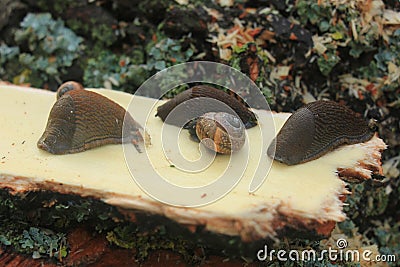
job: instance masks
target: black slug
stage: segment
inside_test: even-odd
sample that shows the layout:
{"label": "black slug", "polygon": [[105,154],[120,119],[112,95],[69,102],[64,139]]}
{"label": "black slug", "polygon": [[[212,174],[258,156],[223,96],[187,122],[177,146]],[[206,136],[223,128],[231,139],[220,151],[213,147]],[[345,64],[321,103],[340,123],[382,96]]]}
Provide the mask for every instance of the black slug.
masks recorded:
{"label": "black slug", "polygon": [[[81,152],[96,147],[108,144],[115,144],[125,142],[132,142],[137,150],[141,152],[144,144],[144,140],[140,130],[144,129],[121,106],[109,99],[97,93],[85,90],[79,83],[73,82],[66,82],[60,86],[57,92],[57,100],[51,109],[46,128],[43,134],[37,143],[37,147],[53,154],[63,154]],[[125,123],[127,123],[129,131],[124,136],[123,131],[124,116],[126,115]]]}
{"label": "black slug", "polygon": [[[172,118],[168,118],[166,123],[178,126],[182,126],[192,119],[200,116],[208,112],[224,112],[239,116],[246,128],[250,128],[258,124],[255,114],[243,103],[237,99],[235,97],[213,87],[205,85],[197,85],[179,94],[164,104],[158,107],[156,116],[158,116],[164,121],[173,109],[178,105],[183,104],[183,109],[176,113]],[[201,98],[210,98],[224,103],[226,105],[221,104],[211,103],[204,99],[199,99]],[[198,101],[188,101],[188,100],[199,98]],[[229,106],[229,109],[225,106]]]}
{"label": "black slug", "polygon": [[296,111],[290,116],[281,129],[276,137],[276,150],[274,154],[273,142],[269,147],[267,152],[268,156],[280,162],[290,165],[298,164],[310,161],[316,159],[340,146],[345,145],[365,142],[373,137],[374,131],[368,123],[356,113],[350,109],[342,105],[332,101],[324,101],[320,100],[308,104]]}

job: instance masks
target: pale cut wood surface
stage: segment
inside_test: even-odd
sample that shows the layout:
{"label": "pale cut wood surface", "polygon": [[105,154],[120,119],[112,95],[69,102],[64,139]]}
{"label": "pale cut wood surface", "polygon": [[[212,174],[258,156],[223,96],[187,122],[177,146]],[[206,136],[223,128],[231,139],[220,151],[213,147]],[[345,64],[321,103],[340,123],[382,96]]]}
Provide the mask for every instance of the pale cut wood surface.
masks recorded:
{"label": "pale cut wood surface", "polygon": [[[142,191],[134,181],[128,170],[121,145],[109,145],[77,154],[61,155],[52,155],[37,148],[36,143],[44,130],[49,112],[55,101],[55,94],[44,90],[0,85],[0,124],[2,128],[0,135],[0,187],[12,189],[15,193],[42,189],[63,193],[71,193],[98,198],[107,203],[127,209],[140,210],[162,215],[185,225],[204,225],[210,231],[230,235],[240,235],[244,242],[269,237],[275,237],[277,232],[285,227],[294,228],[315,229],[329,222],[343,221],[345,218],[340,197],[348,193],[345,187],[345,182],[338,178],[337,170],[360,179],[369,179],[372,171],[381,173],[380,160],[380,151],[386,147],[383,141],[376,136],[366,143],[342,147],[314,161],[290,167],[279,163],[274,162],[266,180],[255,193],[249,194],[248,190],[252,175],[257,166],[260,151],[259,128],[253,128],[247,131],[251,155],[249,163],[243,177],[235,188],[223,198],[209,205],[197,208],[184,208],[166,205],[155,200]],[[177,184],[196,186],[212,181],[227,164],[225,158],[219,157],[210,168],[203,172],[193,174],[188,178],[182,179],[177,168],[171,168],[160,147],[161,120],[151,114],[147,119],[148,131],[152,139],[152,144],[148,149],[148,153],[158,171],[166,175],[166,179]],[[126,108],[132,96],[125,93],[101,89],[96,91],[114,100]],[[184,136],[182,140],[183,148],[188,154],[198,153],[198,145]],[[136,109],[142,110],[157,103],[154,99],[142,98]],[[278,130],[290,114],[272,114]],[[144,125],[146,121],[146,115],[139,112],[135,119]],[[264,116],[264,111],[256,111],[258,116]],[[267,155],[262,155],[261,160],[268,161]]]}

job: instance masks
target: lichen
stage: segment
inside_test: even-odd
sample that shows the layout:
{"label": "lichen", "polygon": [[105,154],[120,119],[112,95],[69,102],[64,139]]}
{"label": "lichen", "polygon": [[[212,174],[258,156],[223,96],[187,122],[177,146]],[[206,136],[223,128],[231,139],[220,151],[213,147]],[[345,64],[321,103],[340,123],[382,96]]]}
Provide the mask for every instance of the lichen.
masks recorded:
{"label": "lichen", "polygon": [[134,93],[141,84],[150,76],[151,72],[147,66],[143,64],[143,53],[137,50],[136,51],[135,55],[131,56],[127,55],[117,55],[107,50],[100,53],[98,57],[89,59],[84,74],[84,85],[88,87],[93,87],[97,88],[102,87],[110,89],[121,90],[128,92]]}
{"label": "lichen", "polygon": [[[44,83],[61,81],[61,75],[67,71],[68,67],[71,67],[75,59],[77,59],[82,48],[81,46],[82,38],[78,37],[75,33],[68,29],[61,20],[53,20],[50,13],[36,14],[29,13],[20,24],[21,28],[14,33],[15,41],[18,47],[12,47],[2,46],[2,53],[6,56],[1,60],[3,64],[7,66],[8,75],[15,84],[28,83],[37,87],[43,86]],[[20,52],[17,57],[16,55],[19,50]],[[9,69],[10,65],[14,67]]]}

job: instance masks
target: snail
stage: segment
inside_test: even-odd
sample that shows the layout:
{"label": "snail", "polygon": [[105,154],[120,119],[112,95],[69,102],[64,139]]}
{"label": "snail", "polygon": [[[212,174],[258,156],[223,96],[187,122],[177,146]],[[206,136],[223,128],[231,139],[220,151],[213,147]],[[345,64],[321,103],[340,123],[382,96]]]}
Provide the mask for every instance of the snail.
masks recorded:
{"label": "snail", "polygon": [[[46,128],[43,134],[37,143],[38,148],[49,152],[53,154],[64,154],[81,152],[96,147],[108,144],[116,144],[124,142],[132,142],[137,150],[141,152],[144,144],[144,140],[140,130],[143,130],[142,126],[134,120],[128,112],[118,104],[107,98],[97,93],[85,90],[82,85],[76,82],[66,82],[60,86],[57,92],[57,100],[51,109]],[[129,131],[123,132],[123,124],[126,123]],[[146,132],[146,140],[149,140]]]}
{"label": "snail", "polygon": [[235,152],[241,149],[245,142],[245,128],[243,124],[240,119],[236,116],[228,113],[222,112],[210,112],[203,115],[197,119],[196,126],[195,128],[197,137],[208,148],[222,154],[230,154],[231,152]]}
{"label": "snail", "polygon": [[[156,116],[158,116],[167,123],[178,126],[185,126],[187,129],[187,122],[194,118],[196,118],[208,112],[225,112],[239,116],[246,128],[250,128],[258,124],[255,114],[243,103],[237,99],[235,97],[213,87],[205,85],[197,85],[179,94],[164,104],[158,107]],[[176,107],[183,103],[184,106],[182,110],[174,114],[173,118],[169,117],[167,121],[166,120],[171,111]],[[188,101],[188,100],[199,98],[198,101]],[[214,102],[210,102],[207,98],[216,100]]]}
{"label": "snail", "polygon": [[350,109],[342,105],[332,101],[324,101],[320,100],[308,104],[296,111],[290,116],[281,129],[276,137],[276,150],[274,151],[273,141],[269,147],[267,152],[268,156],[288,165],[294,165],[310,161],[316,159],[340,146],[365,142],[372,138],[374,134],[373,125],[370,125],[356,113]]}

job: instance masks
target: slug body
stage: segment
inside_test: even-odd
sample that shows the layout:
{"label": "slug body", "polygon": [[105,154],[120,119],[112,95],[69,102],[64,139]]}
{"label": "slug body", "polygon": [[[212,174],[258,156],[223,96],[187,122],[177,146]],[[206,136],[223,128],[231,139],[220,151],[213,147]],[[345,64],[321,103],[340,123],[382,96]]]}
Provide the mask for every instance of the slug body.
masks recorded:
{"label": "slug body", "polygon": [[229,154],[236,151],[240,150],[243,146],[245,142],[245,128],[243,124],[239,118],[231,114],[222,112],[214,113],[216,112],[209,112],[198,118],[196,125],[196,134],[199,139],[208,148],[222,154]]}
{"label": "slug body", "polygon": [[295,112],[290,116],[281,129],[276,138],[276,149],[274,154],[273,142],[269,147],[267,152],[270,157],[280,162],[290,165],[298,164],[310,161],[316,159],[340,146],[364,142],[372,138],[374,134],[373,129],[356,113],[344,106],[332,101],[316,101],[306,105]]}
{"label": "slug body", "polygon": [[[258,124],[255,114],[245,106],[246,105],[234,97],[222,91],[210,86],[204,85],[198,85],[200,86],[195,86],[179,94],[164,104],[158,107],[156,116],[158,116],[167,123],[178,126],[182,126],[191,120],[200,116],[208,112],[224,112],[239,116],[246,128],[250,128]],[[175,113],[172,116],[168,117],[171,111],[180,104],[183,104],[182,109]],[[212,99],[215,100],[211,102],[206,99]]]}
{"label": "slug body", "polygon": [[[80,152],[96,147],[108,144],[115,144],[125,142],[132,142],[140,153],[144,143],[143,137],[139,131],[143,128],[120,105],[101,95],[90,91],[84,90],[80,84],[73,82],[68,82],[60,86],[57,92],[57,100],[50,112],[46,128],[37,145],[40,149],[45,150],[53,154],[64,154]],[[123,132],[124,116],[128,131]]]}

